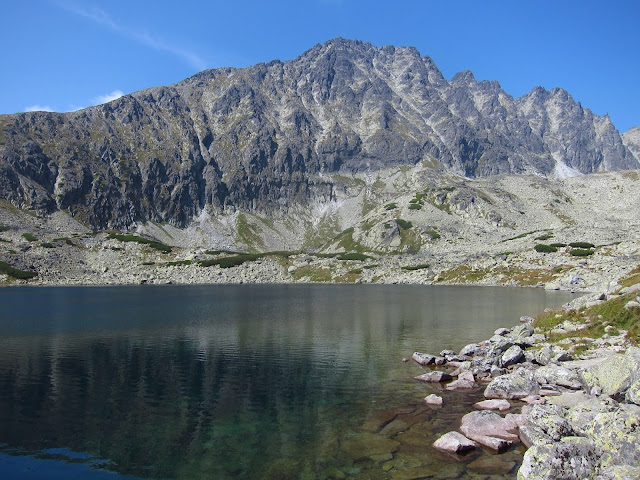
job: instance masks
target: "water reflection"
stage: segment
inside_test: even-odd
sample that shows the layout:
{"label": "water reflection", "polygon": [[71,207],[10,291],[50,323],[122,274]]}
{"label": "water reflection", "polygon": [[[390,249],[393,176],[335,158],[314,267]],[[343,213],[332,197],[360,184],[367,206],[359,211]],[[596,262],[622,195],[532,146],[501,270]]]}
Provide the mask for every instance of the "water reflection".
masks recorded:
{"label": "water reflection", "polygon": [[[298,478],[302,475],[325,478],[332,469],[360,471],[371,466],[340,449],[340,442],[361,431],[363,423],[386,408],[397,409],[420,400],[424,388],[410,381],[416,367],[398,361],[416,349],[435,351],[487,337],[498,326],[514,324],[520,315],[538,312],[548,305],[564,303],[568,296],[543,290],[401,286],[277,286],[171,287],[2,289],[0,295],[3,310],[0,329],[0,442],[32,452],[50,448],[66,448],[109,460],[108,468],[130,475],[171,478]],[[427,415],[423,408],[410,418]]]}

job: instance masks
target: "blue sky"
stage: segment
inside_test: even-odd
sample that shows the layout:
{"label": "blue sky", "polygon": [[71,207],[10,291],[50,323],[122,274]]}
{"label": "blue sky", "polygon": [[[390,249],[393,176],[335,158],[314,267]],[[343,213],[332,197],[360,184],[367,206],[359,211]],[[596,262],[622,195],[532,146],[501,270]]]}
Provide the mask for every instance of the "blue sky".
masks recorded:
{"label": "blue sky", "polygon": [[431,56],[448,80],[460,70],[471,70],[478,80],[498,80],[508,93],[517,97],[537,86],[566,88],[582,105],[601,115],[608,112],[619,131],[640,125],[640,4],[637,0],[557,0],[553,1],[451,0],[382,1],[374,0],[223,1],[105,0],[30,0],[4,2],[0,32],[3,47],[0,81],[0,114],[37,109],[68,111],[97,104],[115,96],[158,85],[172,84],[206,68],[247,66],[255,63],[294,58],[315,45],[338,36],[371,42],[375,45],[415,46],[422,54]]}

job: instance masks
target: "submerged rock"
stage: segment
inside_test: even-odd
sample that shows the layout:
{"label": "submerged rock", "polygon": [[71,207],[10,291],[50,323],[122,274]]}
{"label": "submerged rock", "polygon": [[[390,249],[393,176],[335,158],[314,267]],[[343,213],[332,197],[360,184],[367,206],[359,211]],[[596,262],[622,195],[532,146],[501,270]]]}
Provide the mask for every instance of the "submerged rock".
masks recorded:
{"label": "submerged rock", "polygon": [[400,446],[400,442],[372,433],[362,433],[346,439],[341,442],[341,449],[351,458],[355,460],[364,459],[373,456],[387,454],[396,450]]}
{"label": "submerged rock", "polygon": [[425,382],[432,382],[436,383],[441,382],[452,380],[453,377],[449,374],[444,372],[438,371],[433,371],[414,377],[414,379]]}
{"label": "submerged rock", "polygon": [[441,405],[443,404],[443,400],[440,396],[433,394],[432,394],[424,398],[426,404],[431,405]]}

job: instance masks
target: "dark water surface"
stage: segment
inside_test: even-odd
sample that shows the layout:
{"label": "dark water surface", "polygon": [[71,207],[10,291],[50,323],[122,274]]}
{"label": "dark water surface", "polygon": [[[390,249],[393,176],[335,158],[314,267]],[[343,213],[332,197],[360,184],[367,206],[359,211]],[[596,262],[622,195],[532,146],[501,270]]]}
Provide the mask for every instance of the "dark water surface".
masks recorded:
{"label": "dark water surface", "polygon": [[497,327],[515,325],[521,315],[535,315],[548,306],[558,306],[572,298],[567,293],[530,289],[475,287],[291,285],[260,286],[175,286],[0,288],[0,478],[117,478],[123,475],[158,478],[201,479],[245,478],[249,479],[406,478],[431,475],[442,478],[484,478],[498,468],[501,478],[513,478],[518,451],[503,455],[497,468],[482,450],[460,461],[437,453],[430,445],[444,429],[456,428],[459,417],[481,391],[470,394],[443,392],[445,407],[438,411],[422,404],[422,398],[437,389],[411,380],[422,368],[400,360],[416,350],[434,353],[490,337]]}

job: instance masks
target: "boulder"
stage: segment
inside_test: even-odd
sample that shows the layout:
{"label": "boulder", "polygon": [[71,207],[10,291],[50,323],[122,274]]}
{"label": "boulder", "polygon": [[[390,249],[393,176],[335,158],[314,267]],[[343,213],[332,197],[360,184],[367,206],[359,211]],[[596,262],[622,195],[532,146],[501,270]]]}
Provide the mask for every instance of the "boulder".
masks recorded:
{"label": "boulder", "polygon": [[519,428],[519,436],[521,443],[528,448],[535,445],[553,444],[553,439],[547,435],[538,428],[532,425],[524,425]]}
{"label": "boulder", "polygon": [[487,445],[483,441],[483,437],[491,437],[497,439],[502,439],[512,443],[518,440],[517,432],[518,428],[515,423],[507,420],[495,412],[483,410],[469,413],[462,418],[460,430],[467,437],[479,443]]}
{"label": "boulder", "polygon": [[448,381],[454,378],[449,374],[444,372],[438,371],[433,371],[414,377],[414,379],[424,382],[432,382],[436,383]]}
{"label": "boulder", "polygon": [[475,380],[473,373],[469,371],[463,371],[458,375],[457,379],[446,386],[446,390],[453,390],[470,389],[474,388],[478,386]]}
{"label": "boulder", "polygon": [[459,354],[465,356],[472,356],[474,355],[481,350],[481,347],[476,343],[472,343],[474,344],[465,345],[467,346],[463,347]]}
{"label": "boulder", "polygon": [[632,404],[622,404],[615,411],[600,413],[583,429],[583,433],[592,439],[596,445],[604,451],[601,461],[601,466],[626,465],[640,465],[640,407]]}
{"label": "boulder", "polygon": [[533,317],[527,316],[521,316],[520,318],[520,322],[523,323],[533,323],[534,319]]}
{"label": "boulder", "polygon": [[517,475],[517,480],[535,480],[548,479],[581,480],[592,478],[597,470],[599,461],[599,455],[598,448],[588,439],[581,437],[568,437],[562,442],[547,444],[533,444],[525,453],[522,464]]}
{"label": "boulder", "polygon": [[623,395],[632,384],[639,379],[640,373],[640,349],[630,347],[625,354],[612,354],[606,360],[587,369],[582,372],[582,379],[588,387],[600,387],[602,394],[613,396]]}
{"label": "boulder", "polygon": [[433,445],[436,448],[443,451],[461,454],[475,449],[476,445],[475,443],[463,435],[457,432],[448,432],[439,438]]}
{"label": "boulder", "polygon": [[429,365],[435,363],[435,361],[436,357],[432,355],[418,352],[414,352],[411,358],[417,363],[424,366]]}
{"label": "boulder", "polygon": [[542,385],[548,384],[561,386],[576,390],[581,388],[582,384],[577,373],[574,371],[564,367],[556,365],[547,365],[539,368],[534,372],[534,377],[537,382]]}
{"label": "boulder", "polygon": [[445,349],[440,352],[440,356],[442,357],[446,357],[449,355],[456,355],[456,352],[453,350],[449,349]]}
{"label": "boulder", "polygon": [[510,329],[506,328],[498,328],[494,333],[494,335],[504,336],[510,333]]}
{"label": "boulder", "polygon": [[519,368],[516,372],[499,376],[493,379],[486,388],[484,394],[485,398],[494,398],[517,399],[527,397],[528,395],[537,394],[539,390],[539,384],[534,378],[533,373],[523,368]]}
{"label": "boulder", "polygon": [[637,380],[630,386],[626,393],[625,397],[627,402],[635,404],[640,406],[640,380]]}
{"label": "boulder", "polygon": [[601,470],[595,480],[635,480],[640,479],[640,466],[620,465],[608,467],[601,469]]}
{"label": "boulder", "polygon": [[564,408],[554,405],[541,405],[537,404],[532,407],[526,417],[529,424],[537,428],[542,432],[556,442],[564,437],[575,435],[575,433],[569,423],[564,417]]}
{"label": "boulder", "polygon": [[490,399],[488,400],[481,401],[474,404],[474,408],[482,410],[496,410],[505,411],[511,409],[511,404],[507,400],[501,399],[500,400],[496,399]]}
{"label": "boulder", "polygon": [[510,335],[515,338],[523,338],[532,336],[534,334],[534,330],[533,326],[529,323],[525,323],[516,327],[511,330]]}
{"label": "boulder", "polygon": [[502,367],[506,367],[522,362],[525,358],[523,350],[518,345],[513,345],[503,353],[500,363]]}

